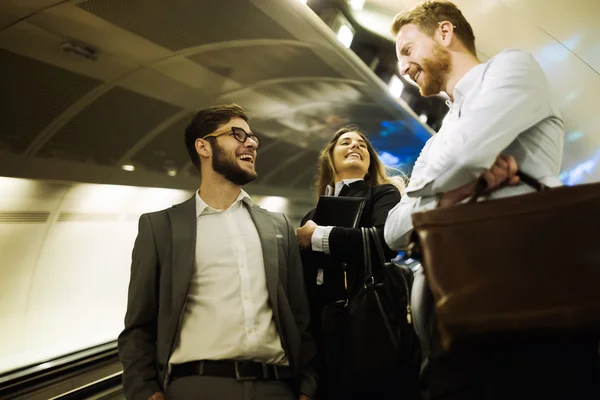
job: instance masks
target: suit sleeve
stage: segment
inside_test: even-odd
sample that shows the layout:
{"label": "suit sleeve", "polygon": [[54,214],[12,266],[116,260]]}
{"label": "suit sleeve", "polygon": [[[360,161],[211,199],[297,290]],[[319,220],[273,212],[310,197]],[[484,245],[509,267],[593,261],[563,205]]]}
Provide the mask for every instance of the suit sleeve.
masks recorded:
{"label": "suit sleeve", "polygon": [[[319,264],[315,259],[315,253],[310,249],[301,249],[300,252],[306,291],[309,303],[311,319],[309,330],[316,336],[317,327],[318,323],[315,319],[315,317],[318,313],[317,294],[317,284],[316,284],[318,273],[317,265]],[[314,208],[303,218],[300,224],[300,227],[304,225],[307,220],[311,219],[314,214]],[[294,242],[290,242],[290,245],[296,245],[295,238],[293,236]]]}
{"label": "suit sleeve", "polygon": [[123,377],[123,385],[126,397],[130,400],[148,400],[153,393],[162,391],[158,381],[156,341],[158,306],[158,278],[159,274],[158,259],[150,218],[145,214],[140,217],[138,234],[133,249],[127,308],[125,319],[125,327],[118,339],[119,356],[124,368]]}
{"label": "suit sleeve", "polygon": [[315,370],[311,365],[314,362],[316,353],[316,346],[314,340],[309,331],[310,314],[301,260],[294,230],[287,216],[283,215],[288,228],[288,268],[289,296],[290,306],[299,331],[301,336],[301,349],[300,353],[301,361],[300,384],[300,393],[305,395],[310,398],[314,398],[317,386],[317,374]]}
{"label": "suit sleeve", "polygon": [[[401,197],[397,188],[389,184],[378,186],[373,192],[373,209],[372,213],[371,226],[376,228],[384,249],[386,260],[389,260],[395,257],[396,253],[389,248],[384,239],[384,227],[389,211],[400,202]],[[329,238],[329,247],[331,256],[340,261],[350,261],[363,258],[363,248],[361,228],[353,228],[335,227],[331,232]]]}

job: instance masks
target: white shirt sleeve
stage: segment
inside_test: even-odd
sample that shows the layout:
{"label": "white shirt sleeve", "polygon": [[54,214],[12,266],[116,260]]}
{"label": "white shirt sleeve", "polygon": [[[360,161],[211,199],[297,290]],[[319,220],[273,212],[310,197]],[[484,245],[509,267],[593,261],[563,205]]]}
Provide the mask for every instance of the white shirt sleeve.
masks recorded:
{"label": "white shirt sleeve", "polygon": [[531,55],[517,50],[504,53],[487,66],[481,86],[481,90],[471,94],[469,114],[459,118],[448,133],[439,155],[429,161],[423,172],[425,180],[407,190],[408,194],[414,197],[428,196],[448,192],[474,180],[485,170],[491,167],[498,155],[504,151],[516,138],[519,134],[551,115],[550,93],[546,78],[540,66]]}
{"label": "white shirt sleeve", "polygon": [[[435,196],[421,197],[413,197],[405,194],[397,205],[389,211],[384,228],[384,237],[387,244],[392,250],[400,250],[405,246],[407,234],[413,229],[412,222],[412,213],[432,209],[437,207],[439,199]],[[427,165],[427,155],[432,143],[436,139],[435,136],[428,140],[421,152],[414,165],[407,191],[412,187],[422,184],[424,178],[423,173]]]}
{"label": "white shirt sleeve", "polygon": [[329,245],[329,236],[334,226],[317,226],[315,229],[311,238],[311,249],[314,251],[323,252],[326,254],[330,254]]}

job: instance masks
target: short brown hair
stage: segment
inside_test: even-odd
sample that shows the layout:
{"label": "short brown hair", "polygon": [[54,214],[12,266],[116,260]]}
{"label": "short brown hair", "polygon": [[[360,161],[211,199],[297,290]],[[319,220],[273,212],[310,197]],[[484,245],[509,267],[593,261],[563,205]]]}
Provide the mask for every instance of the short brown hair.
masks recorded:
{"label": "short brown hair", "polygon": [[404,179],[400,176],[388,176],[387,172],[376,151],[366,136],[357,125],[348,125],[336,131],[324,149],[320,153],[318,168],[317,173],[315,178],[316,190],[315,194],[317,198],[321,195],[325,194],[327,185],[334,185],[335,169],[333,161],[333,151],[340,137],[344,134],[350,132],[355,132],[365,141],[370,157],[370,164],[366,175],[364,178],[365,182],[372,186],[388,183],[397,187],[401,194],[403,194],[405,185]]}
{"label": "short brown hair", "polygon": [[185,131],[185,143],[187,151],[192,162],[198,171],[200,171],[200,159],[195,147],[196,140],[205,136],[215,131],[219,126],[227,123],[234,118],[241,118],[248,123],[248,118],[242,107],[233,103],[225,105],[219,105],[203,109],[196,113],[187,127]]}
{"label": "short brown hair", "polygon": [[473,29],[460,10],[456,5],[449,1],[443,0],[427,0],[411,9],[400,13],[395,17],[391,29],[394,36],[397,36],[401,28],[405,25],[414,24],[422,31],[432,37],[439,26],[439,22],[448,21],[454,25],[454,29],[455,34],[463,45],[474,55],[476,55],[475,40]]}

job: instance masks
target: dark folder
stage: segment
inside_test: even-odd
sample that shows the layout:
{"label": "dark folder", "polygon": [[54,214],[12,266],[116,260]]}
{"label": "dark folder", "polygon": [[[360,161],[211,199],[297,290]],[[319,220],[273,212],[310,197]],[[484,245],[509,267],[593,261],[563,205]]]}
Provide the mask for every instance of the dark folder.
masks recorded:
{"label": "dark folder", "polygon": [[352,228],[358,227],[365,202],[365,198],[353,197],[342,197],[320,196],[313,218],[313,220],[317,225],[324,226],[332,226]]}

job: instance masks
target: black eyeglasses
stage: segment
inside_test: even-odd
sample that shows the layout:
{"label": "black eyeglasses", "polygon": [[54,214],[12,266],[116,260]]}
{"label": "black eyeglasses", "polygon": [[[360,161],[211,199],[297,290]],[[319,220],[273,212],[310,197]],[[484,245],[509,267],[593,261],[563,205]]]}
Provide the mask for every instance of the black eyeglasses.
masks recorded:
{"label": "black eyeglasses", "polygon": [[256,144],[258,148],[259,144],[259,140],[257,136],[253,133],[248,133],[242,128],[237,127],[233,127],[228,130],[223,132],[217,132],[204,136],[203,138],[213,137],[217,137],[222,135],[229,134],[234,137],[237,141],[241,143],[245,143],[248,138],[252,139]]}

